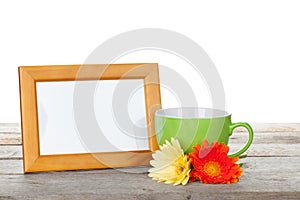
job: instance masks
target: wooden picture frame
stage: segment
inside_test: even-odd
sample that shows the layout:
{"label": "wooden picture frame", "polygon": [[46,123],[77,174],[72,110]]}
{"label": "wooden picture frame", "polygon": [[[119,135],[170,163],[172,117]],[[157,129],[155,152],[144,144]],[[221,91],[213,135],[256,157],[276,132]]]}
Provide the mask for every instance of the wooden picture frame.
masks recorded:
{"label": "wooden picture frame", "polygon": [[[23,155],[23,159],[24,173],[48,171],[73,170],[95,169],[149,165],[151,158],[152,152],[158,149],[158,145],[156,140],[154,124],[154,114],[156,110],[161,108],[160,89],[158,68],[158,64],[152,63],[139,63],[135,64],[96,64],[74,65],[35,66],[19,66],[20,95]],[[38,82],[65,81],[90,80],[118,80],[120,79],[144,79],[144,84],[147,128],[148,132],[148,142],[149,150],[135,151],[106,152],[90,153],[83,153],[51,155],[40,155],[39,142],[39,130],[36,84]],[[101,159],[109,160],[109,166],[101,162]]]}

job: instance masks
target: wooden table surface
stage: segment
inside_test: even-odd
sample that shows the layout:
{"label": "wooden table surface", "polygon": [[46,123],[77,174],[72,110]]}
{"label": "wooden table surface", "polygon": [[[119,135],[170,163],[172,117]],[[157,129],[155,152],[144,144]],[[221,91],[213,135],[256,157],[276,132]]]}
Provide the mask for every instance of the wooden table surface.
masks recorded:
{"label": "wooden table surface", "polygon": [[[189,184],[185,186],[174,186],[161,183],[157,183],[149,178],[147,174],[148,167],[139,167],[120,169],[112,169],[81,171],[57,172],[28,174],[24,175],[22,169],[22,160],[21,137],[19,124],[0,124],[0,199],[121,199],[165,199],[169,200],[174,199],[249,199],[300,199],[300,124],[254,124],[255,137],[252,145],[247,152],[248,157],[242,160],[244,172],[239,183],[228,185],[207,185],[197,182]],[[247,136],[243,129],[238,129],[231,138],[230,143],[232,150],[236,149],[241,146],[246,142]]]}

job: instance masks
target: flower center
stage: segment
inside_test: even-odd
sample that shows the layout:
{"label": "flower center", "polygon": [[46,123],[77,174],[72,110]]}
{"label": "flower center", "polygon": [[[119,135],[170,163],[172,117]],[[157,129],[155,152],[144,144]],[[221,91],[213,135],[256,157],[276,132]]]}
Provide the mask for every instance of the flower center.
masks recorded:
{"label": "flower center", "polygon": [[175,171],[176,174],[178,175],[182,174],[185,169],[185,165],[184,158],[186,157],[181,156],[183,157],[179,157],[175,163],[173,164]]}
{"label": "flower center", "polygon": [[180,173],[181,175],[184,169],[184,166],[182,164],[178,163],[175,170],[177,172],[175,173],[179,175]]}
{"label": "flower center", "polygon": [[207,162],[204,166],[204,172],[208,175],[213,177],[216,176],[220,175],[221,171],[220,164],[218,162],[211,161]]}
{"label": "flower center", "polygon": [[176,172],[177,174],[181,174],[183,170],[183,167],[180,165],[179,164],[176,168]]}

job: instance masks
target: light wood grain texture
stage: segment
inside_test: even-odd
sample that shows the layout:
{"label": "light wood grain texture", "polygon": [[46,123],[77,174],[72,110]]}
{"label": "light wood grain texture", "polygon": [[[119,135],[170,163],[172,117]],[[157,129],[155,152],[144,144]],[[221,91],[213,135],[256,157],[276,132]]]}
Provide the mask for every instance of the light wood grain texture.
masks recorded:
{"label": "light wood grain texture", "polygon": [[[291,145],[287,144],[267,144],[269,145],[263,144],[254,144],[242,155],[246,155],[249,157],[300,157],[300,155],[299,144],[295,144]],[[231,144],[229,153],[231,154],[235,152],[243,146],[240,144]]]}
{"label": "light wood grain texture", "polygon": [[[23,175],[23,160],[15,160],[5,159],[1,160],[0,161],[0,174],[3,175],[12,174],[16,174]],[[1,179],[0,181],[1,183]]]}
{"label": "light wood grain texture", "polygon": [[16,132],[20,133],[21,129],[21,125],[18,123],[0,123],[0,133],[12,133]]}
{"label": "light wood grain texture", "polygon": [[[0,160],[0,199],[87,199],[154,199],[222,199],[241,199],[245,200],[262,199],[269,199],[273,200],[278,199],[300,199],[300,133],[294,129],[285,129],[278,132],[279,129],[274,129],[274,132],[257,132],[254,137],[253,144],[246,153],[251,156],[240,161],[245,163],[243,167],[244,173],[239,183],[228,185],[208,185],[197,183],[191,183],[186,186],[174,186],[156,182],[147,177],[147,171],[150,167],[138,167],[114,169],[91,170],[85,171],[53,172],[29,174],[24,175],[20,158],[20,145],[0,145],[0,155],[3,157]],[[236,132],[232,137],[230,143],[233,148],[237,148],[247,140],[244,136],[244,132]],[[280,127],[290,127],[284,124]]]}
{"label": "light wood grain texture", "polygon": [[[266,123],[268,124],[262,123],[251,123],[252,129],[253,127],[254,132],[267,132],[271,133],[278,132],[300,132],[300,123]],[[19,123],[0,123],[0,134],[10,133],[8,134],[15,133],[20,133],[21,131],[21,124]],[[244,132],[247,131],[243,128],[237,128],[233,131],[236,132]]]}
{"label": "light wood grain texture", "polygon": [[[251,125],[253,128],[254,132],[299,132],[300,130],[300,123],[251,123]],[[235,132],[244,132],[245,130],[245,128],[237,128],[236,127]]]}
{"label": "light wood grain texture", "polygon": [[149,178],[146,172],[148,168],[139,168],[136,173],[126,171],[124,172],[112,169],[88,171],[42,173],[38,174],[18,175],[8,174],[4,175],[0,175],[0,196],[10,198],[23,198],[42,199],[46,196],[56,199],[73,198],[78,199],[80,198],[91,199],[95,198],[100,199],[114,199],[122,196],[122,199],[153,199],[151,198],[161,199],[170,198],[179,199],[191,197],[187,199],[198,199],[206,197],[205,199],[219,199],[217,198],[228,199],[240,198],[253,199],[254,194],[256,199],[276,199],[285,198],[296,199],[300,197],[300,178],[300,170],[298,166],[300,162],[300,158],[290,158],[292,157],[280,158],[273,157],[264,159],[255,157],[245,159],[244,174],[239,183],[228,185],[208,185],[197,183],[191,183],[186,186],[178,186],[166,185],[162,183],[157,183]]}
{"label": "light wood grain texture", "polygon": [[[254,138],[253,143],[247,151],[246,154],[251,157],[253,156],[268,157],[272,156],[276,157],[289,156],[296,156],[296,157],[300,156],[300,147],[299,149],[300,141],[300,132],[271,132],[267,133],[263,132],[256,132]],[[7,145],[9,146],[2,145],[0,149],[0,159],[21,159],[22,155],[21,146],[19,145]],[[230,139],[229,144],[231,149],[230,150],[231,153],[236,151],[240,148],[245,144],[247,140],[245,132],[236,132]],[[12,141],[18,141],[20,134],[12,134],[0,134],[0,138],[2,138],[2,141],[6,141],[10,140],[10,142],[6,144],[16,144]],[[15,139],[11,139],[11,136],[17,136]],[[19,144],[19,142],[16,143]]]}
{"label": "light wood grain texture", "polygon": [[[253,142],[254,142],[258,144],[267,144],[271,143],[282,144],[299,144],[300,142],[300,132],[256,132],[255,134],[254,132],[254,137]],[[239,133],[235,133],[230,137],[229,142],[232,143],[245,143],[247,140],[247,133],[243,132],[237,132]]]}
{"label": "light wood grain texture", "polygon": [[[294,143],[299,141],[299,137],[298,136],[300,133],[300,131],[295,131],[295,129],[291,127],[281,131],[278,130],[281,128],[278,128],[272,127],[276,130],[273,132],[258,131],[254,132],[254,140],[259,141],[263,143],[268,143],[269,138],[270,139],[274,139],[277,143],[281,143],[285,141],[290,143]],[[18,132],[9,132],[5,131],[7,132],[0,132],[0,145],[5,144],[22,144],[22,139],[20,131]],[[234,131],[234,134],[230,137],[230,141],[233,142],[237,141],[241,142],[241,140],[247,141],[245,139],[246,136],[247,138],[247,134],[244,135],[245,131],[240,130],[242,131]],[[268,140],[265,139],[265,137],[268,137]],[[292,131],[287,131],[289,130],[294,130]],[[260,134],[262,133],[267,133],[265,134]],[[260,136],[263,135],[263,137]],[[0,126],[1,128],[1,123]]]}
{"label": "light wood grain texture", "polygon": [[[158,70],[158,65],[153,63],[138,63],[136,64],[97,64],[75,65],[47,66],[25,66],[19,67],[21,115],[22,124],[22,136],[24,167],[24,173],[33,172],[48,171],[65,170],[88,169],[148,165],[151,158],[152,152],[158,149],[153,120],[155,110],[161,109],[159,77]],[[53,155],[41,156],[39,148],[39,136],[36,86],[36,82],[49,81],[64,81],[87,80],[118,80],[121,79],[144,79],[145,102],[146,106],[146,116],[148,131],[148,138],[149,150],[145,151],[94,153],[59,155]]]}
{"label": "light wood grain texture", "polygon": [[0,160],[9,159],[22,159],[22,147],[19,145],[12,145],[8,146],[1,146],[0,149]]}
{"label": "light wood grain texture", "polygon": [[4,133],[6,134],[0,133],[0,145],[11,145],[22,144],[22,140],[21,135],[20,133]]}
{"label": "light wood grain texture", "polygon": [[38,158],[39,156],[39,142],[37,108],[36,91],[36,87],[35,80],[29,72],[25,68],[19,67],[19,80],[20,96],[21,118],[22,124],[21,122],[22,132],[23,156],[23,160],[25,164],[24,167],[24,171],[28,171]]}
{"label": "light wood grain texture", "polygon": [[[299,144],[272,144],[272,143],[267,145],[265,144],[256,144],[254,143],[247,151],[245,154],[249,157],[300,157],[300,151]],[[0,160],[10,159],[22,159],[22,153],[21,146],[1,146],[0,149]],[[243,144],[231,144],[230,154],[236,151],[243,146],[241,145]]]}

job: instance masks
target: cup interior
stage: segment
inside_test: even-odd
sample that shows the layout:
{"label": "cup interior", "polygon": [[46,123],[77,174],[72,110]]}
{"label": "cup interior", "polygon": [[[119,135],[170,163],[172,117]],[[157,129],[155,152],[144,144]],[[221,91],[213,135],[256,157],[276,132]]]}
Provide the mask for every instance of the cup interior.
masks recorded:
{"label": "cup interior", "polygon": [[209,108],[189,107],[181,107],[179,108],[175,108],[161,109],[156,111],[155,116],[158,116],[172,118],[188,119],[197,118],[208,118],[206,119],[214,118],[225,117],[231,115],[225,111],[216,109]]}

